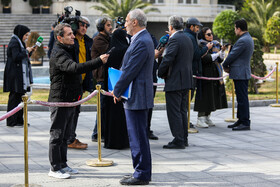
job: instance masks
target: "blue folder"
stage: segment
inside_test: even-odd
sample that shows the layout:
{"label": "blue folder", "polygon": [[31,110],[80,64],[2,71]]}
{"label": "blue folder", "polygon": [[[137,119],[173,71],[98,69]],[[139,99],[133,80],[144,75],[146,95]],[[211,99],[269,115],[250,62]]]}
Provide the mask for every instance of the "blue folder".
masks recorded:
{"label": "blue folder", "polygon": [[[108,89],[110,92],[113,91],[116,84],[120,78],[121,77],[122,71],[112,68],[108,68]],[[131,82],[129,86],[126,90],[122,95],[121,97],[127,100],[130,98],[131,94],[132,83]]]}

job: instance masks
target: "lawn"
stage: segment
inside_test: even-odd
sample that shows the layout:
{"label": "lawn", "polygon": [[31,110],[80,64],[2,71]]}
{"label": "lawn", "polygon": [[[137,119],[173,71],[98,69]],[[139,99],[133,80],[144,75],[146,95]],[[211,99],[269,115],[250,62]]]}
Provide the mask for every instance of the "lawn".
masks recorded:
{"label": "lawn", "polygon": [[[276,82],[264,82],[259,89],[259,94],[249,94],[249,100],[261,100],[272,99],[276,99]],[[47,101],[49,92],[49,90],[37,89],[33,89],[33,93],[31,97],[32,101],[33,100]],[[155,103],[165,103],[165,99],[164,92],[158,91],[157,94],[156,92]],[[1,87],[0,92],[0,104],[7,104],[8,98],[8,93],[3,93],[3,89]],[[96,98],[98,97],[93,97],[92,99],[84,103],[85,104],[96,104]],[[229,99],[230,101],[231,93],[227,93],[228,97],[228,101]],[[85,98],[89,93],[87,91],[84,95]],[[271,77],[275,79],[275,75]]]}

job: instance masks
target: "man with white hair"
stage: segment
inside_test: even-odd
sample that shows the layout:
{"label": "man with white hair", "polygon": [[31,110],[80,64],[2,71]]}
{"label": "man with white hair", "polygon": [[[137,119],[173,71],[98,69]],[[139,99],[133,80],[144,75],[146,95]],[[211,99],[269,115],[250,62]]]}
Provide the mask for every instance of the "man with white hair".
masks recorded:
{"label": "man with white hair", "polygon": [[124,56],[121,70],[123,72],[113,91],[115,102],[120,100],[121,96],[132,82],[131,96],[124,104],[124,106],[127,124],[127,128],[133,163],[134,171],[133,175],[124,176],[119,182],[123,185],[147,185],[151,179],[151,156],[148,135],[148,110],[153,107],[153,76],[152,76],[154,57],[154,47],[152,39],[146,28],[147,22],[147,18],[143,11],[139,9],[131,10],[126,18],[125,26],[128,34],[132,36],[131,43]]}
{"label": "man with white hair", "polygon": [[[90,25],[90,21],[87,17],[81,16],[81,18],[79,22],[78,21],[79,26],[77,30],[74,34],[75,34],[75,40],[74,38],[75,46],[74,44],[75,50],[75,55],[76,59],[75,59],[77,63],[83,63],[87,61],[91,60],[91,47],[93,43],[93,41],[87,34],[86,36],[87,29]],[[76,133],[75,133],[78,121],[78,119],[80,111],[80,105],[79,105],[75,107],[76,109],[76,113],[75,113],[73,126],[71,131],[69,139],[67,140],[68,148],[79,149],[85,149],[89,146],[85,143],[83,143],[76,139]],[[80,79],[81,79],[84,93],[85,91],[92,92],[93,90],[93,86],[92,81],[93,79],[92,72],[91,70],[81,75]],[[82,96],[78,99],[82,99]]]}

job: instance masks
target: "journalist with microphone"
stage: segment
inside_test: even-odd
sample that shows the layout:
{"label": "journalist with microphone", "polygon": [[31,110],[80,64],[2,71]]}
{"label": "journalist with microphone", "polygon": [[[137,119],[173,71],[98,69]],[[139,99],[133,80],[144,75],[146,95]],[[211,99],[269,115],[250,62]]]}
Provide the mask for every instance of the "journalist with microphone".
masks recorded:
{"label": "journalist with microphone", "polygon": [[[7,112],[15,108],[22,100],[22,95],[29,91],[33,80],[31,66],[29,59],[32,53],[37,47],[26,47],[25,41],[27,40],[30,30],[29,28],[23,25],[17,25],[14,29],[13,35],[9,43],[7,51],[7,57],[8,57],[4,72],[4,86],[3,88],[4,92],[10,92],[8,101]],[[23,127],[23,110],[19,111],[7,119],[7,127]]]}
{"label": "journalist with microphone", "polygon": [[[75,56],[74,41],[75,37],[70,25],[65,23],[61,23],[55,27],[54,34],[56,42],[52,51],[50,61],[50,81],[51,79],[50,91],[48,101],[51,102],[74,102],[78,100],[82,93],[82,83],[81,74],[97,68],[106,63],[109,55],[105,54],[84,63],[77,63],[75,60]],[[64,179],[70,177],[70,174],[76,174],[78,171],[69,167],[67,164],[67,140],[69,137],[76,113],[76,107],[50,107],[51,115],[50,141],[49,142],[49,159],[51,166],[51,168],[48,175],[52,177]]]}

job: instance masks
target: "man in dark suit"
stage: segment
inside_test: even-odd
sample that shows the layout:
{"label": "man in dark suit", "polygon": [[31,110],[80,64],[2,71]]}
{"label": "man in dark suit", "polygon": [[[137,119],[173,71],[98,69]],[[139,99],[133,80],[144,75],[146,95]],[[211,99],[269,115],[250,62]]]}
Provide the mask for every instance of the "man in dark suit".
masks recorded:
{"label": "man in dark suit", "polygon": [[237,107],[237,115],[238,121],[233,124],[228,126],[228,128],[232,128],[232,130],[250,130],[250,116],[249,112],[248,89],[248,82],[251,77],[251,73],[250,62],[254,49],[254,43],[252,38],[247,30],[247,25],[246,20],[242,19],[235,22],[235,33],[239,38],[232,48],[228,56],[223,64],[224,71],[229,72],[229,79],[233,79],[234,83],[238,106]]}
{"label": "man in dark suit", "polygon": [[119,101],[121,96],[132,82],[131,97],[125,102],[124,106],[126,117],[129,140],[133,164],[135,170],[132,176],[126,176],[119,181],[123,185],[147,185],[151,179],[151,157],[150,148],[147,131],[148,133],[148,110],[153,107],[153,79],[152,74],[154,58],[154,47],[152,39],[146,28],[147,20],[146,16],[143,11],[139,9],[131,10],[127,16],[125,26],[128,34],[132,36],[131,43],[124,56],[121,69],[123,72],[113,91],[115,101]]}
{"label": "man in dark suit", "polygon": [[159,67],[158,72],[158,77],[164,78],[165,82],[165,88],[164,88],[166,100],[166,104],[167,114],[170,128],[174,139],[166,145],[163,146],[164,149],[185,149],[185,146],[188,146],[188,132],[186,128],[187,120],[188,90],[192,88],[193,81],[192,72],[193,46],[192,41],[182,32],[183,26],[183,21],[182,17],[174,16],[169,17],[169,31],[171,35],[165,50],[163,54],[163,59]]}

